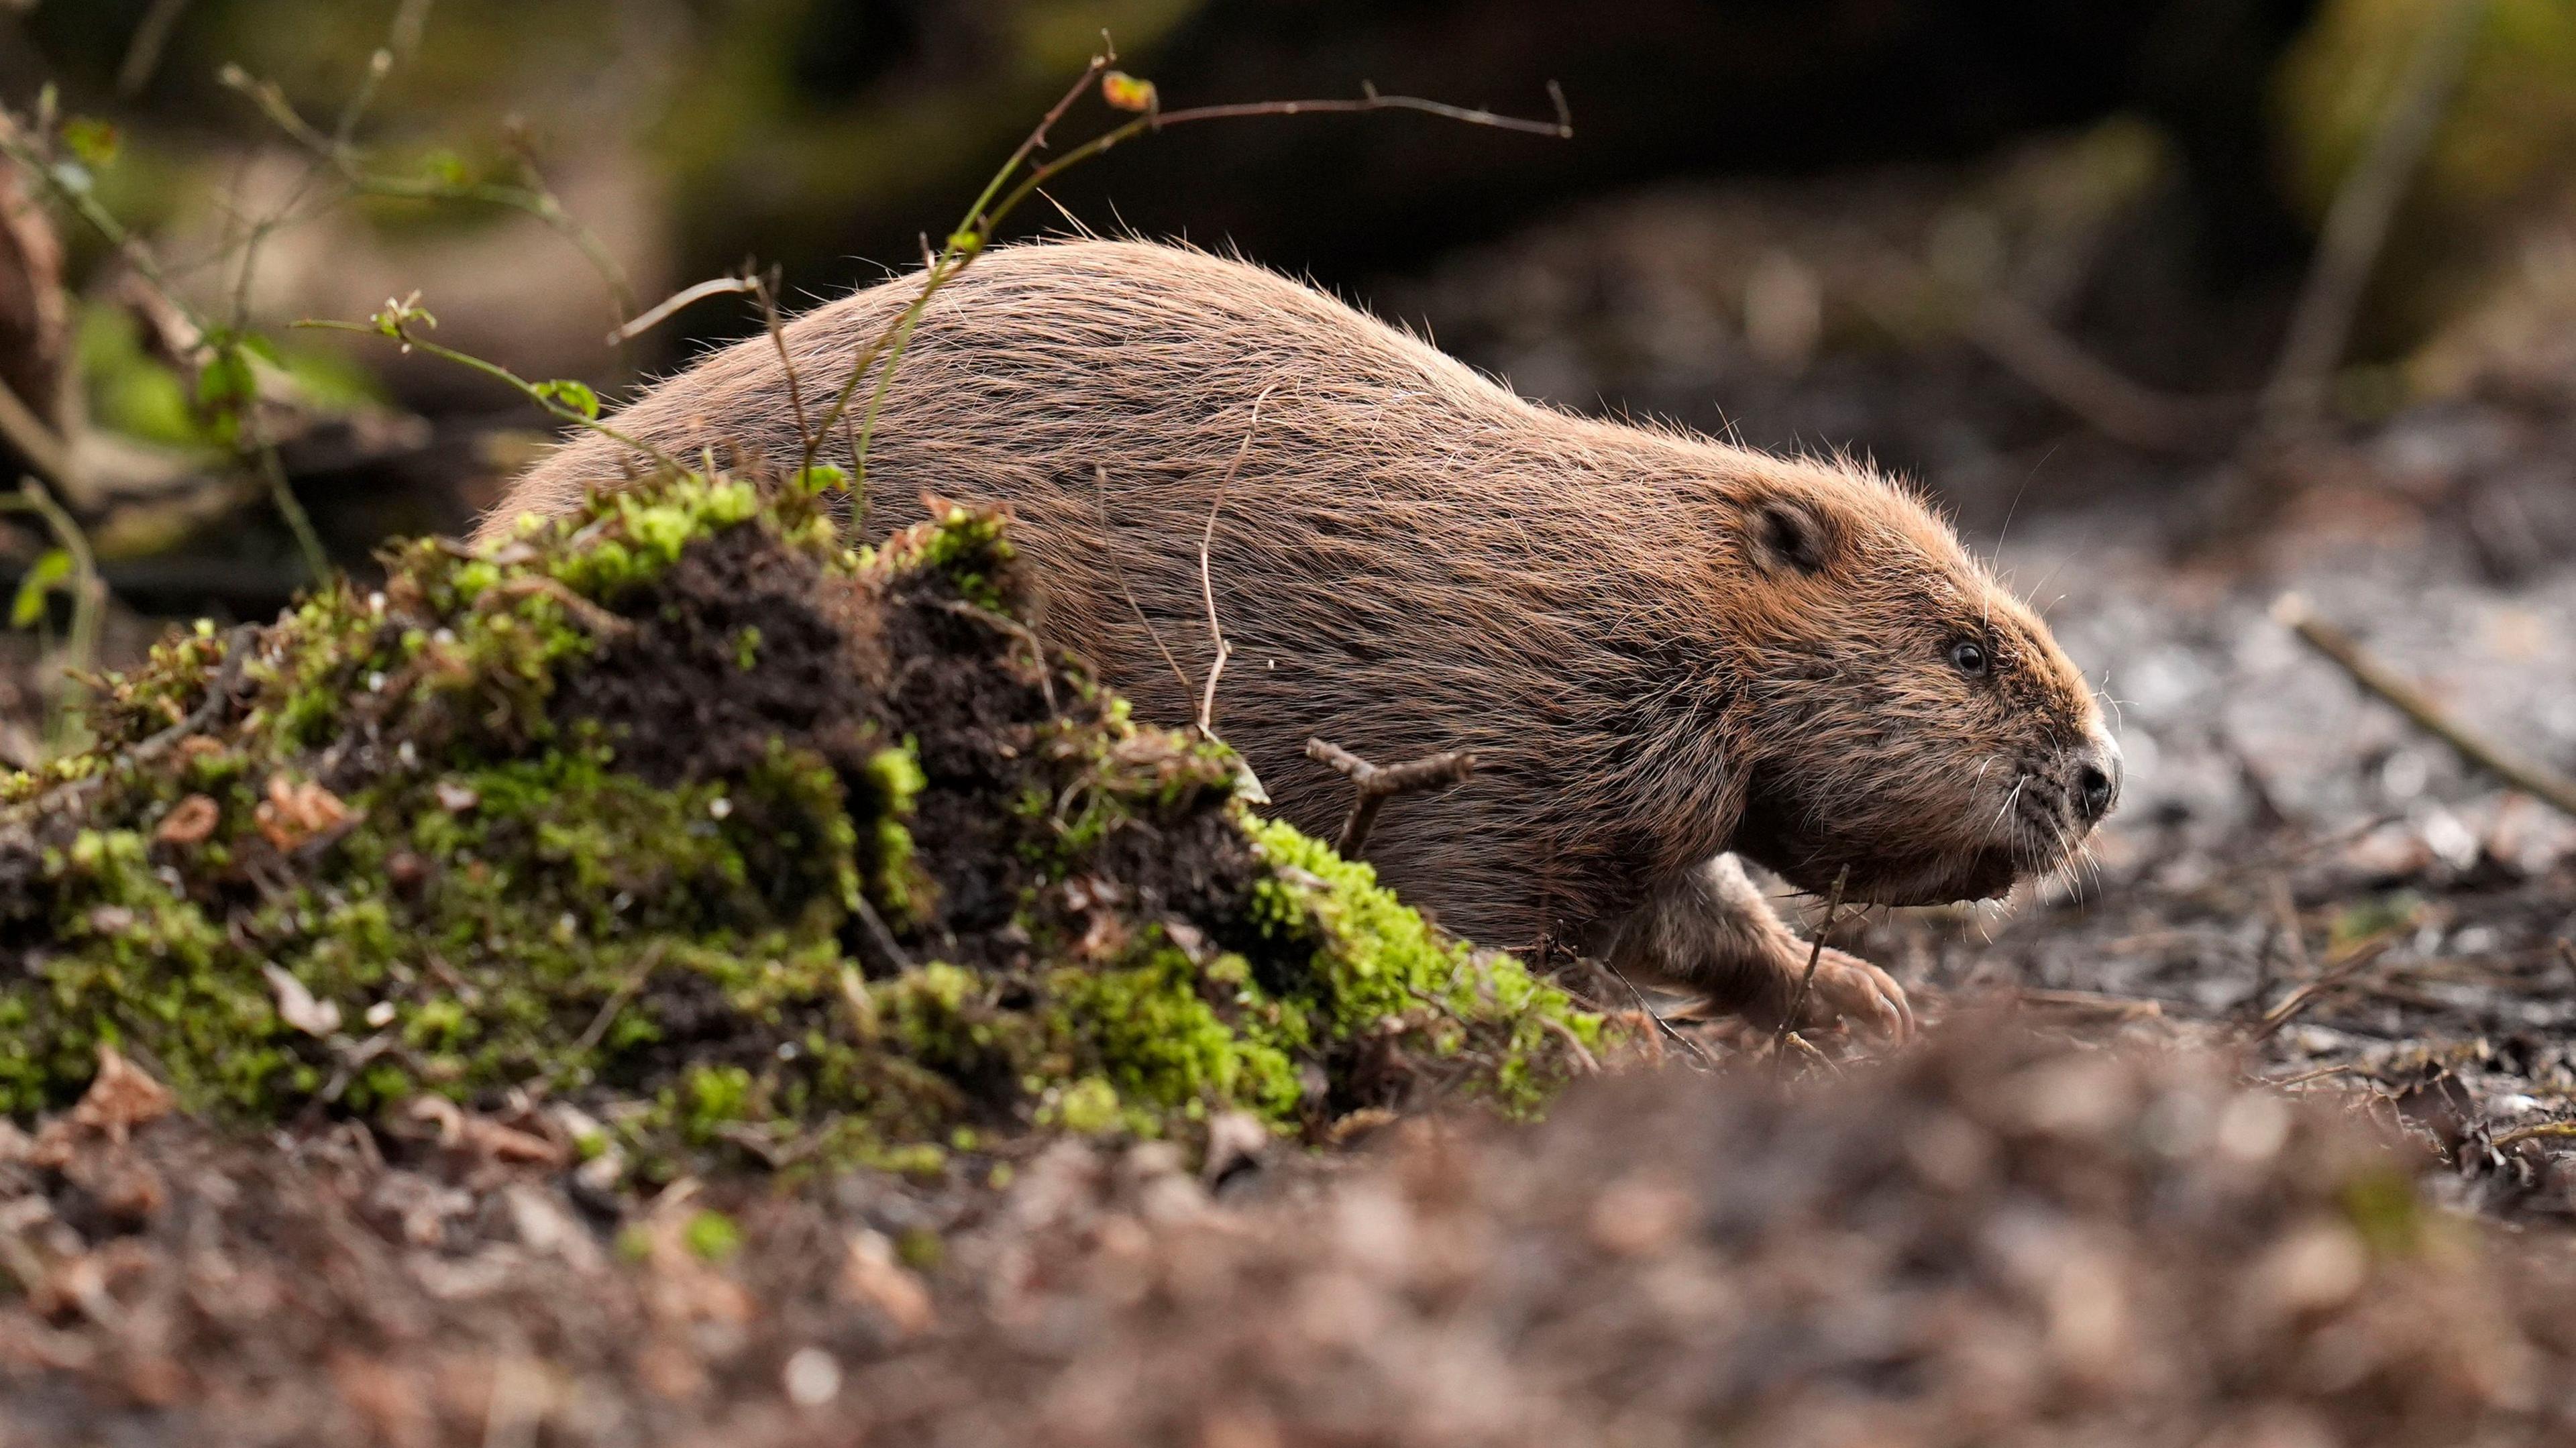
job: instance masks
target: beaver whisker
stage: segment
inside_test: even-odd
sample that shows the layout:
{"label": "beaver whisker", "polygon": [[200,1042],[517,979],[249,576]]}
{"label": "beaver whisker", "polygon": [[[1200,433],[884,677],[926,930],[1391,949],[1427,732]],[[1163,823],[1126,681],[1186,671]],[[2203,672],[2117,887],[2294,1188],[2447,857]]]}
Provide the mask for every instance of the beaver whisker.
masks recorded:
{"label": "beaver whisker", "polygon": [[1988,826],[1989,833],[2002,826],[2007,816],[2013,809],[2032,776],[2025,772],[2016,781],[2012,789],[2005,797]]}

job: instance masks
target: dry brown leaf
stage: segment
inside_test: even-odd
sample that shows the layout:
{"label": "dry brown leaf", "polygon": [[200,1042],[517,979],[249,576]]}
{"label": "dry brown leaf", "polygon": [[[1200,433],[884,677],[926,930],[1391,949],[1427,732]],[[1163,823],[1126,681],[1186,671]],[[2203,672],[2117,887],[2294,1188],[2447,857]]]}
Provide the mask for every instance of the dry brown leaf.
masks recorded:
{"label": "dry brown leaf", "polygon": [[68,1115],[73,1124],[102,1132],[112,1141],[122,1144],[131,1129],[165,1116],[175,1105],[175,1098],[168,1088],[126,1060],[113,1046],[103,1043],[98,1046],[99,1068],[85,1094]]}
{"label": "dry brown leaf", "polygon": [[909,1338],[931,1327],[935,1314],[929,1292],[918,1276],[897,1262],[891,1242],[880,1232],[864,1229],[851,1237],[839,1281],[843,1298],[875,1308],[893,1326],[899,1337]]}
{"label": "dry brown leaf", "polygon": [[336,828],[351,818],[348,806],[329,790],[312,781],[292,783],[282,774],[271,775],[266,788],[267,797],[255,809],[255,821],[262,834],[280,851],[292,850],[314,836]]}
{"label": "dry brown leaf", "polygon": [[220,807],[210,796],[192,793],[172,807],[154,833],[155,842],[165,845],[191,847],[201,843],[211,836],[220,820]]}

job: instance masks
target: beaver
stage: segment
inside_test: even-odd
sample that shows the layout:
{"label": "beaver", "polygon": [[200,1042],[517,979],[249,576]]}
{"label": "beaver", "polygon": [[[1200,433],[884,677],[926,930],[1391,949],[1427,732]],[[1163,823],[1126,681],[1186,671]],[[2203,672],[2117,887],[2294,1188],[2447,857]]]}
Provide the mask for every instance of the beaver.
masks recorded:
{"label": "beaver", "polygon": [[[1426,343],[1307,286],[1240,261],[1159,244],[1081,239],[996,248],[936,294],[885,397],[865,467],[866,524],[909,522],[929,495],[1007,506],[1047,597],[1044,632],[1088,659],[1146,720],[1188,726],[1218,650],[1208,602],[1232,651],[1211,719],[1298,827],[1325,830],[1347,806],[1349,786],[1302,750],[1311,735],[1385,763],[1439,749],[1473,751],[1472,783],[1390,807],[1368,848],[1381,877],[1460,935],[1510,949],[1562,943],[1721,1010],[1776,1024],[1794,1008],[1810,955],[1740,866],[1749,859],[1807,891],[1895,905],[1986,898],[2069,862],[2118,797],[2122,762],[2090,690],[2039,619],[2004,589],[1915,491],[1850,461],[1771,457],[1672,429],[1595,420],[1529,402]],[[646,392],[612,419],[617,430],[672,453],[797,458],[803,445],[778,345],[765,335],[716,352]],[[867,288],[799,316],[782,335],[809,408],[918,294],[917,276]],[[487,540],[632,476],[639,461],[610,438],[582,434],[518,478],[478,531]],[[1900,1037],[1913,1023],[1905,992],[1875,965],[1829,949],[1816,964],[1807,1012]],[[849,461],[845,428],[825,458]]]}

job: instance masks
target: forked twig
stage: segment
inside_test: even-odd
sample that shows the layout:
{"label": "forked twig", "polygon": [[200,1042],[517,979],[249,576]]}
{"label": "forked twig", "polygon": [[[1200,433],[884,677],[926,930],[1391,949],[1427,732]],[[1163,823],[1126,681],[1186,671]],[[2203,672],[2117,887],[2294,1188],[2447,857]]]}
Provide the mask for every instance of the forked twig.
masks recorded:
{"label": "forked twig", "polygon": [[1345,859],[1358,859],[1384,802],[1395,795],[1451,786],[1471,778],[1476,764],[1472,752],[1444,751],[1388,767],[1379,767],[1321,738],[1309,738],[1305,750],[1306,756],[1343,774],[1354,786],[1355,798],[1335,847]]}

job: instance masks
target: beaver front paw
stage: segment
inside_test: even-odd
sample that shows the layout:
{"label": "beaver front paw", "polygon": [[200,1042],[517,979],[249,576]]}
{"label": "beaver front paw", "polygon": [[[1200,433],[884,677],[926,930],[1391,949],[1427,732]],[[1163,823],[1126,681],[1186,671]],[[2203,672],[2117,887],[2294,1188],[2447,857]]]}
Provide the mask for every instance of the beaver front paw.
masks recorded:
{"label": "beaver front paw", "polygon": [[[1863,1030],[1889,1043],[1902,1043],[1914,1033],[1915,1021],[1905,990],[1883,969],[1838,949],[1824,948],[1816,960],[1813,981],[1796,1025],[1803,1030],[1840,1024]],[[1802,946],[1787,974],[1782,998],[1762,1024],[1775,1028],[1795,997],[1806,970],[1806,949]]]}

